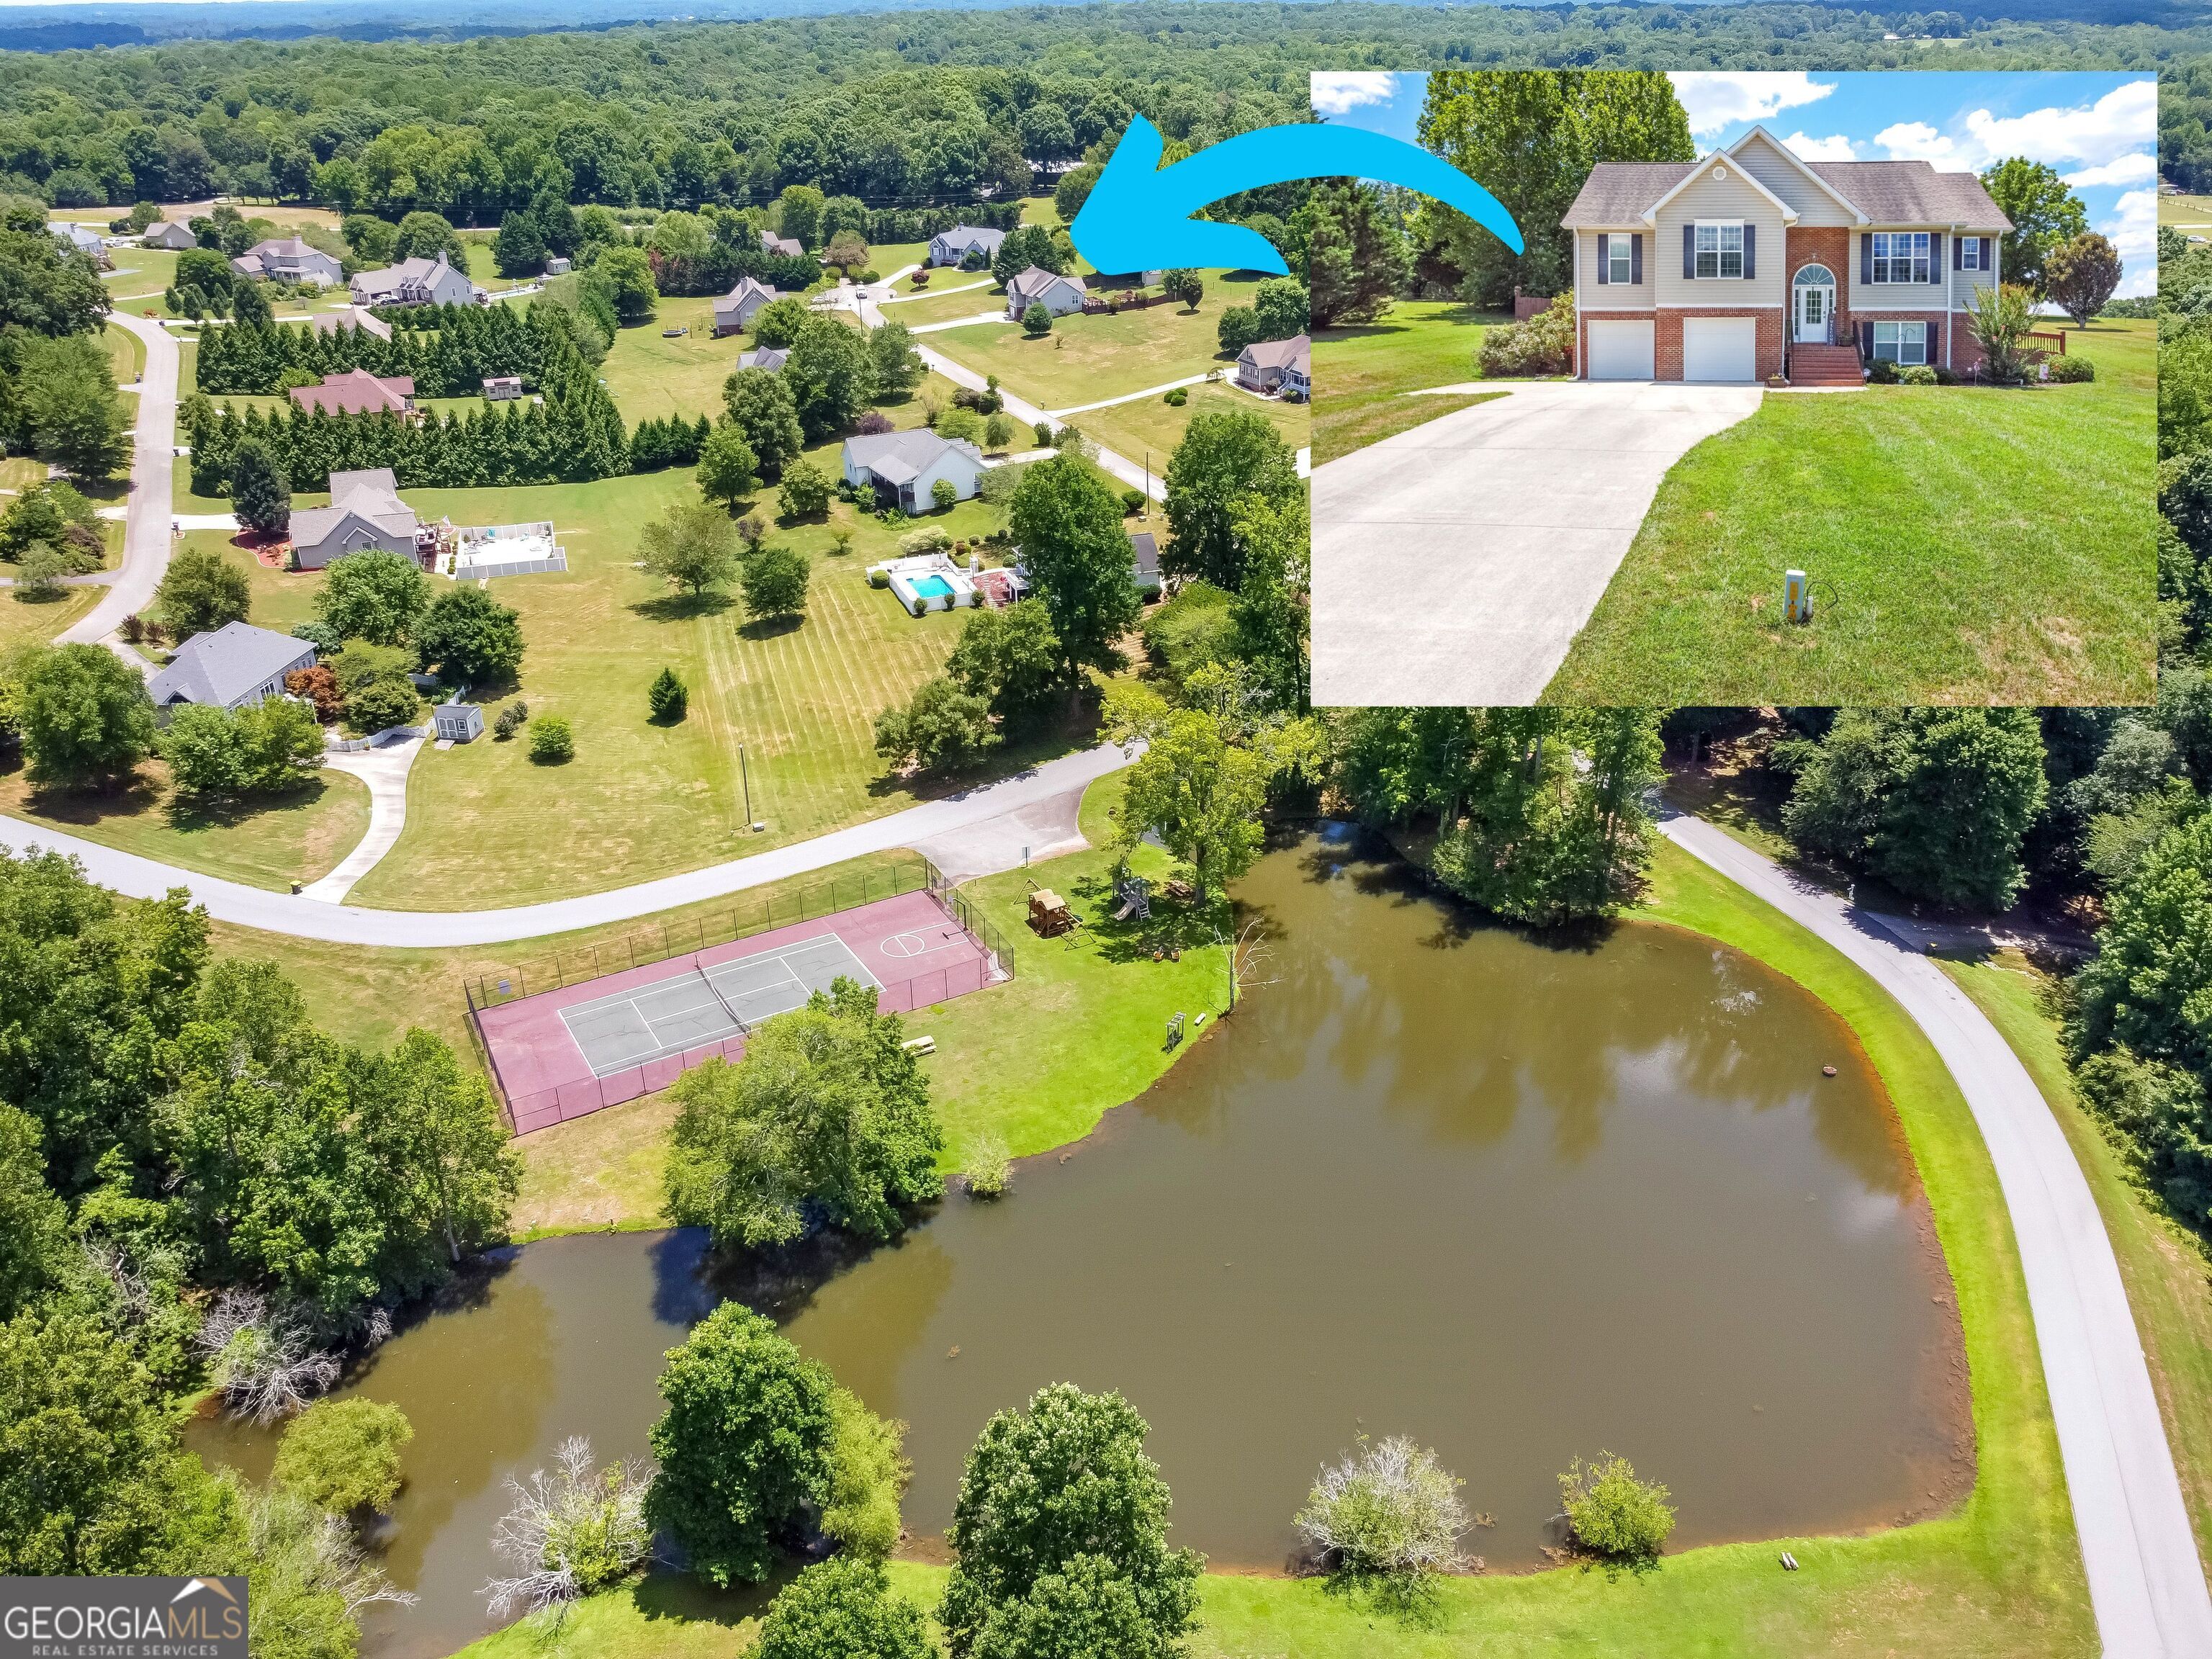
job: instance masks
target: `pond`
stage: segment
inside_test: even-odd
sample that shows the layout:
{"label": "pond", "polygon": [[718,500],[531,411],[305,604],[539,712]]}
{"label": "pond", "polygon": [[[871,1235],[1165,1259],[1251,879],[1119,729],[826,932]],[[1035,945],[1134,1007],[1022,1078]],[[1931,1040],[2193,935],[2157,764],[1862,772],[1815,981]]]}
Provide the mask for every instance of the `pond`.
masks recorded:
{"label": "pond", "polygon": [[[1173,1535],[1226,1568],[1281,1570],[1296,1545],[1291,1521],[1318,1468],[1368,1436],[1406,1434],[1436,1448],[1486,1524],[1465,1540],[1495,1571],[1540,1566],[1569,1460],[1614,1450],[1670,1486],[1681,1515],[1674,1545],[1883,1525],[1930,1512],[1964,1494],[1972,1471],[1963,1356],[1929,1214],[1882,1088],[1839,1018],[1764,966],[1697,935],[1635,921],[1566,942],[1485,926],[1411,888],[1401,866],[1312,840],[1270,853],[1237,890],[1274,938],[1243,1007],[1151,1090],[1079,1146],[1020,1164],[1011,1197],[991,1205],[954,1197],[901,1244],[758,1300],[878,1411],[908,1420],[915,1475],[905,1515],[923,1555],[948,1523],[964,1454],[988,1415],[1057,1379],[1123,1392],[1145,1416],[1175,1499]],[[378,1620],[367,1650],[384,1659],[442,1654],[489,1626],[478,1598],[503,1475],[538,1466],[563,1436],[588,1432],[603,1455],[643,1452],[662,1354],[712,1303],[696,1234],[548,1240],[394,1340],[348,1388],[402,1405],[418,1428],[388,1563],[422,1605]],[[260,1474],[269,1456],[263,1436],[202,1425],[197,1443]]]}

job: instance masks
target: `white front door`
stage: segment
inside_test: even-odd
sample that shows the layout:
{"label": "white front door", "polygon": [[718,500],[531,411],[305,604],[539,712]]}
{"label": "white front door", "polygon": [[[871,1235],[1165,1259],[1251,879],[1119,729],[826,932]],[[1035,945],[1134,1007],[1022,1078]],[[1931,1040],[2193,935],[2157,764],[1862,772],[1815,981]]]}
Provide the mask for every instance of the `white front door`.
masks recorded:
{"label": "white front door", "polygon": [[1797,343],[1831,343],[1835,290],[1831,286],[1807,285],[1795,288],[1796,310],[1794,337]]}

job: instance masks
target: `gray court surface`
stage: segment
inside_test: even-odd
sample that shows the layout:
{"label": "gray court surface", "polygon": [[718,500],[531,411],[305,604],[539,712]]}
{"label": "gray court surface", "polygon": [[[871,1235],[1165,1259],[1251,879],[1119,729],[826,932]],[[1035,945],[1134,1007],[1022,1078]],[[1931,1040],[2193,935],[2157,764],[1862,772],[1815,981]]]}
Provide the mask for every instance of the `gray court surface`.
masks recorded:
{"label": "gray court surface", "polygon": [[562,1010],[560,1016],[595,1077],[603,1078],[656,1059],[680,1054],[737,1034],[769,1016],[802,1006],[814,989],[827,990],[840,975],[868,985],[881,984],[835,933],[701,969],[687,967],[658,981]]}

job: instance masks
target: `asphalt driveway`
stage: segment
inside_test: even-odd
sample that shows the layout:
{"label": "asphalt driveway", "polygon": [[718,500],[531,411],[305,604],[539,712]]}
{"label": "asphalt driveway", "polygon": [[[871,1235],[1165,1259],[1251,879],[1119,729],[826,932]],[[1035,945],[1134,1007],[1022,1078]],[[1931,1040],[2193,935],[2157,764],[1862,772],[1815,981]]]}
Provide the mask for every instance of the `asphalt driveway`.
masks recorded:
{"label": "asphalt driveway", "polygon": [[1540,382],[1512,386],[1508,396],[1440,417],[1313,470],[1313,701],[1319,705],[1528,705],[1536,702],[1620,565],[1668,469],[1695,444],[1750,416],[1763,397],[1759,386],[1642,383]]}

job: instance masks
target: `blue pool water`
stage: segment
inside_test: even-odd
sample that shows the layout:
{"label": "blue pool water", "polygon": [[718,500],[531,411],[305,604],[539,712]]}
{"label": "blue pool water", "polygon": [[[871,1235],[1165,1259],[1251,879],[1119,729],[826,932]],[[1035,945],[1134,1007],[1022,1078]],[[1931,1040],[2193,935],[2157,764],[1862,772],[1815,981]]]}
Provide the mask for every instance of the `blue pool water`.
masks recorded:
{"label": "blue pool water", "polygon": [[912,581],[911,585],[917,596],[927,598],[949,596],[953,591],[951,586],[942,575],[929,574]]}

